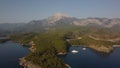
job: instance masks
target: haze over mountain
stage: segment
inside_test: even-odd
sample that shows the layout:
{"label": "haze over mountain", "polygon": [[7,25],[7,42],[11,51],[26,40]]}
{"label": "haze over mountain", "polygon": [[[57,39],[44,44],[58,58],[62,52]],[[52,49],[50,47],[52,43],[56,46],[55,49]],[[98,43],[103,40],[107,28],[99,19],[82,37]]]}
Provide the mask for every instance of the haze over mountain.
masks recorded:
{"label": "haze over mountain", "polygon": [[42,26],[51,26],[56,25],[60,24],[58,25],[63,24],[73,25],[80,26],[84,26],[92,24],[94,24],[106,27],[110,27],[120,24],[120,18],[110,18],[112,19],[104,18],[90,18],[80,19],[73,17],[63,14],[58,13],[60,14],[55,14],[45,19],[41,20],[34,20],[28,23],[29,24],[34,25],[32,24],[36,25],[34,24],[40,24]]}
{"label": "haze over mountain", "polygon": [[104,18],[87,18],[81,19],[77,18],[64,14],[56,13],[58,14],[55,14],[51,16],[48,17],[48,18],[40,20],[33,20],[27,23],[4,23],[0,24],[0,30],[7,31],[15,31],[19,30],[23,31],[21,30],[25,31],[24,30],[30,31],[39,30],[37,31],[44,29],[48,27],[61,26],[70,26],[68,25],[77,26],[96,26],[108,28],[113,28],[118,29],[120,25],[120,18],[110,18],[112,19]]}

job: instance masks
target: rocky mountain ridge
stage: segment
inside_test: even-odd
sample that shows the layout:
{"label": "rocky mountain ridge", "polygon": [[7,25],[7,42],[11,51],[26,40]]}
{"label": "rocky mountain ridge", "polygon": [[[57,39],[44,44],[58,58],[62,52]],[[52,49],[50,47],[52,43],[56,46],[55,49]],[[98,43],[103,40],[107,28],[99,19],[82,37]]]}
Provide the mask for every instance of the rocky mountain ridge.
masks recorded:
{"label": "rocky mountain ridge", "polygon": [[56,26],[62,26],[60,25],[65,26],[69,25],[76,26],[97,26],[101,27],[110,28],[117,29],[117,31],[120,27],[120,18],[110,18],[112,19],[104,18],[87,18],[81,19],[74,17],[69,16],[65,14],[62,14],[59,13],[55,14],[51,16],[48,17],[48,18],[40,20],[33,20],[27,23],[0,23],[0,30],[3,31],[24,31],[24,30],[28,31],[41,30],[45,28]]}

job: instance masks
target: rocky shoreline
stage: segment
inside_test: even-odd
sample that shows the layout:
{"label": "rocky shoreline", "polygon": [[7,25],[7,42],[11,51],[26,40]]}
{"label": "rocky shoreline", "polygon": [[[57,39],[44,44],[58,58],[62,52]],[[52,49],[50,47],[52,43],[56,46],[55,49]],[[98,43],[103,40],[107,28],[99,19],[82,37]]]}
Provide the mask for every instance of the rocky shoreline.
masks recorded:
{"label": "rocky shoreline", "polygon": [[[42,68],[38,65],[36,65],[29,61],[27,61],[26,62],[25,57],[21,57],[23,58],[19,58],[19,64],[25,68]],[[71,66],[67,64],[64,64],[69,68],[71,68]],[[64,55],[68,53],[66,53],[61,53],[58,55]],[[30,51],[33,52],[33,51],[34,50]],[[29,49],[31,49],[30,47]]]}
{"label": "rocky shoreline", "polygon": [[[23,58],[19,58],[19,64],[25,68],[42,68],[38,65],[36,65],[29,61],[25,60],[25,57],[21,57]],[[35,52],[36,48],[33,46],[35,45],[33,41],[30,43],[29,44],[31,47],[28,49],[32,52]],[[64,52],[60,52],[56,55],[66,55],[68,53],[66,52],[62,53]],[[69,68],[71,68],[71,66],[67,64],[64,64]]]}
{"label": "rocky shoreline", "polygon": [[25,68],[41,68],[41,67],[30,62],[25,60],[25,57],[21,58],[19,58],[19,62],[20,60],[19,64]]}
{"label": "rocky shoreline", "polygon": [[57,55],[66,55],[68,53],[66,52],[61,52],[57,53]]}
{"label": "rocky shoreline", "polygon": [[[26,62],[25,57],[21,58],[19,58],[20,62],[18,63],[25,68],[42,68],[39,66],[34,64],[29,61],[27,61]],[[67,64],[64,64],[69,68],[71,68],[71,66]]]}
{"label": "rocky shoreline", "polygon": [[91,45],[88,47],[98,52],[105,53],[109,53],[113,51],[113,47],[108,46],[110,47],[101,46]]}
{"label": "rocky shoreline", "polygon": [[[23,58],[19,58],[19,64],[25,68],[42,68],[39,66],[34,64],[29,61],[25,60],[25,57],[21,57]],[[30,51],[33,52],[37,49],[33,46],[35,45],[33,41],[29,42],[29,43],[24,45],[23,43],[23,46],[28,46]]]}
{"label": "rocky shoreline", "polygon": [[[83,46],[81,47],[86,47],[96,51],[97,52],[104,53],[108,53],[112,52],[114,48],[112,46],[108,46],[100,45],[101,46],[95,45],[89,45],[87,46]],[[80,45],[71,45],[74,46],[82,46]],[[118,44],[116,47],[119,46]],[[114,45],[114,47],[115,47],[115,46]]]}
{"label": "rocky shoreline", "polygon": [[[92,45],[88,46],[88,47],[96,51],[105,53],[109,53],[114,49],[112,47],[98,46],[94,45]],[[29,61],[26,61],[25,58],[25,57],[19,59],[20,61],[20,65],[24,67],[25,68],[42,68],[39,66],[34,64]],[[29,50],[32,52],[35,52],[36,48],[34,42],[32,40],[31,43],[30,41],[28,45],[30,46]],[[57,55],[66,55],[68,53],[66,52],[58,52]],[[69,68],[71,68],[71,66],[67,64],[64,64]],[[71,45],[74,46],[76,45]]]}
{"label": "rocky shoreline", "polygon": [[[25,68],[42,68],[39,66],[34,64],[29,61],[25,60],[25,57],[21,57],[23,58],[19,58],[19,64]],[[32,52],[33,52],[37,49],[34,47],[33,48],[31,44],[31,47],[28,49]]]}

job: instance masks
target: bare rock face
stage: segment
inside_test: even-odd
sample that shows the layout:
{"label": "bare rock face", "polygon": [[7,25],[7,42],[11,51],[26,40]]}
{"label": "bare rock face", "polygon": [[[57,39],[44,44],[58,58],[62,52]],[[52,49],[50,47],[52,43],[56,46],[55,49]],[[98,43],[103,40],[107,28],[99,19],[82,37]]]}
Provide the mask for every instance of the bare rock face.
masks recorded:
{"label": "bare rock face", "polygon": [[41,67],[30,62],[25,60],[25,57],[18,59],[20,60],[19,64],[25,68],[41,68]]}
{"label": "bare rock face", "polygon": [[49,22],[47,23],[54,23],[59,20],[65,18],[70,17],[67,15],[58,13],[53,15],[49,17],[48,17],[47,21]]}
{"label": "bare rock face", "polygon": [[81,26],[86,26],[90,24],[94,24],[98,25],[109,28],[113,27],[115,25],[120,24],[120,19],[118,18],[114,18],[110,19],[106,18],[87,18],[83,19],[75,20],[73,22],[74,25]]}

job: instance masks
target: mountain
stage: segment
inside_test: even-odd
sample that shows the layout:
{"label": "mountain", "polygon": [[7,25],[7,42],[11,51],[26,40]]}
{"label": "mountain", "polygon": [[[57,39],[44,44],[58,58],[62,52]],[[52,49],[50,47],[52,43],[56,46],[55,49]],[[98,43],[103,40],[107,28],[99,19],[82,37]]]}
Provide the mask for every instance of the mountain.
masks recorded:
{"label": "mountain", "polygon": [[56,13],[58,14],[55,14],[45,19],[41,20],[35,20],[37,21],[34,20],[29,22],[28,24],[35,25],[36,24],[40,26],[52,26],[59,23],[63,22],[64,23],[72,22],[73,19],[76,19],[74,18],[64,14]]}
{"label": "mountain", "polygon": [[109,28],[115,26],[113,25],[117,25],[120,24],[120,18],[110,18],[112,19],[104,18],[90,18],[80,19],[73,17],[63,14],[57,13],[59,14],[55,14],[45,19],[41,20],[35,20],[37,21],[34,20],[28,23],[29,25],[40,26],[52,26],[64,24],[65,26],[65,24],[70,25],[81,26],[98,25],[102,27],[106,27]]}
{"label": "mountain", "polygon": [[75,20],[78,20],[76,18],[68,16],[68,15],[58,13],[56,14],[55,14],[51,16],[48,17],[48,18],[40,20],[33,20],[27,23],[23,28],[27,30],[25,31],[40,31],[45,29],[49,29],[50,27],[61,26],[65,25],[63,26],[67,25],[65,26],[70,25],[70,21],[71,23]]}
{"label": "mountain", "polygon": [[40,20],[33,20],[27,23],[4,23],[0,24],[0,30],[3,31],[40,31],[46,29],[48,29],[52,27],[65,26],[70,26],[68,25],[73,26],[85,26],[94,27],[111,28],[115,30],[119,30],[120,26],[120,18],[110,18],[112,19],[104,18],[87,18],[81,19],[69,16],[65,14],[62,14],[58,13],[56,14],[55,14],[51,16],[48,17],[48,18]]}
{"label": "mountain", "polygon": [[87,18],[85,19],[81,19],[77,21],[74,21],[73,23],[74,25],[78,25],[82,26],[80,25],[84,26],[92,24],[96,25],[95,24],[100,26],[109,28],[114,26],[115,25],[120,24],[120,18],[114,18],[110,19],[106,18]]}
{"label": "mountain", "polygon": [[0,23],[0,30],[5,31],[13,31],[18,29],[16,28],[21,28],[26,24],[24,23]]}
{"label": "mountain", "polygon": [[51,16],[46,19],[45,19],[47,23],[53,24],[58,21],[62,19],[68,18],[72,18],[70,16],[63,14],[58,13],[56,14],[55,14]]}

